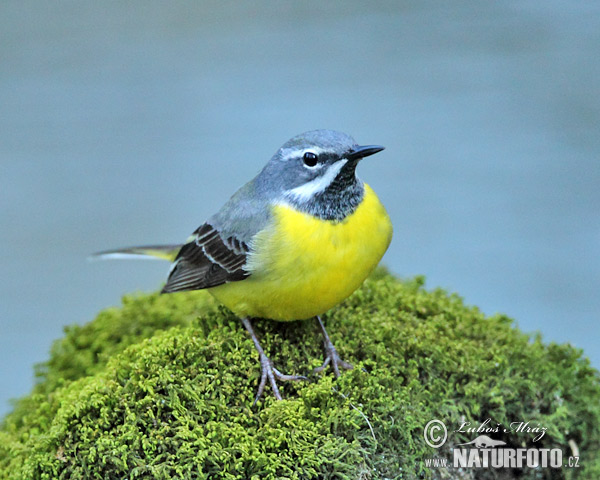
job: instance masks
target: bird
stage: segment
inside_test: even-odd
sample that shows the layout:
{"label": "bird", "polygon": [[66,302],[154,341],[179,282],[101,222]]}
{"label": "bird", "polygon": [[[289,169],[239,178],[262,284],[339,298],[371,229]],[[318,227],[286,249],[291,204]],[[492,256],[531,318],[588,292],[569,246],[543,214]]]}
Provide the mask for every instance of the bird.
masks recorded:
{"label": "bird", "polygon": [[162,294],[205,289],[239,318],[250,336],[259,355],[261,376],[254,404],[260,399],[268,382],[277,401],[283,399],[276,382],[306,380],[305,376],[284,374],[278,370],[263,349],[252,325],[252,319],[284,321],[316,319],[323,336],[325,360],[315,371],[320,372],[330,365],[336,377],[340,377],[340,369],[353,369],[351,364],[341,359],[326,330],[321,316],[352,294],[375,268],[390,245],[393,229],[388,213],[371,187],[356,175],[357,164],[363,159],[384,150],[380,145],[358,145],[352,136],[337,131],[321,129],[305,132],[290,139],[280,147],[256,177],[244,185],[182,244],[133,247],[99,252],[95,257],[108,258],[154,257],[173,261]]}

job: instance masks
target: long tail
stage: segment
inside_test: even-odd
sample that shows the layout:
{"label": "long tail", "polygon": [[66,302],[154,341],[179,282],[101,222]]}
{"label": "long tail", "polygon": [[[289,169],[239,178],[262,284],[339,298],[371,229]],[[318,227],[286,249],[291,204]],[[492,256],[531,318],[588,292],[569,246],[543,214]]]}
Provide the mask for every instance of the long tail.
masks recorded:
{"label": "long tail", "polygon": [[163,245],[145,246],[117,249],[104,251],[93,254],[90,258],[91,260],[102,259],[156,259],[174,261],[182,245]]}

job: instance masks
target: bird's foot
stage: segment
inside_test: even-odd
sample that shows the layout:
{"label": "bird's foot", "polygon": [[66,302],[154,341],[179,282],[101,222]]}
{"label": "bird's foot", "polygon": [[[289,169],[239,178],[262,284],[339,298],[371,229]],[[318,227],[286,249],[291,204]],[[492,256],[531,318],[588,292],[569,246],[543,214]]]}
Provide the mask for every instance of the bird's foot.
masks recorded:
{"label": "bird's foot", "polygon": [[329,346],[325,345],[326,353],[325,360],[321,366],[314,369],[313,371],[316,373],[323,371],[330,363],[334,371],[335,376],[338,377],[340,376],[340,367],[344,369],[350,370],[354,368],[353,365],[341,359],[331,341]]}
{"label": "bird's foot", "polygon": [[323,333],[325,352],[326,352],[325,359],[322,365],[314,369],[314,373],[322,372],[330,363],[334,371],[336,377],[340,377],[340,367],[348,370],[353,369],[353,365],[341,359],[336,349],[331,341],[319,316],[316,316],[317,319]]}
{"label": "bird's foot", "polygon": [[287,375],[282,373],[274,367],[271,361],[264,352],[248,318],[243,318],[242,322],[249,333],[259,354],[261,369],[261,378],[256,396],[253,405],[256,405],[263,393],[268,380],[273,390],[274,395],[277,400],[283,400],[277,385],[276,380],[287,381],[307,380],[307,377],[299,375]]}
{"label": "bird's foot", "polygon": [[263,351],[259,351],[261,367],[261,378],[257,393],[253,405],[255,405],[261,397],[268,380],[275,396],[276,400],[283,400],[277,385],[276,380],[287,381],[293,381],[306,380],[307,377],[299,375],[287,375],[282,373],[272,365],[271,361]]}

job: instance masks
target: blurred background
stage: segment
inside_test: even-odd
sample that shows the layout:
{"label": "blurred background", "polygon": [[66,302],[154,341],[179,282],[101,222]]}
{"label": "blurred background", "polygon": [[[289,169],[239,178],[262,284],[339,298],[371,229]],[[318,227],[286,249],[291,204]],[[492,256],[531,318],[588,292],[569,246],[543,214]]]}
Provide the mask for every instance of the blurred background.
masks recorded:
{"label": "blurred background", "polygon": [[303,131],[322,127],[351,133],[359,143],[386,145],[386,151],[361,163],[358,174],[375,188],[392,217],[396,235],[383,262],[396,274],[406,277],[424,273],[429,288],[440,286],[455,291],[488,314],[505,312],[526,332],[541,331],[547,341],[569,342],[584,349],[595,366],[600,366],[599,326],[600,296],[600,4],[596,2],[533,1],[449,2],[443,0],[303,2],[161,2],[157,1],[55,2],[4,0],[0,5],[0,206],[0,415],[9,409],[9,399],[27,393],[33,384],[33,365],[46,359],[52,341],[61,336],[63,325],[91,321],[100,309],[119,304],[122,294],[158,289],[165,279],[169,264],[158,262],[86,262],[89,253],[108,248],[183,240],[240,186],[255,174],[285,140]]}

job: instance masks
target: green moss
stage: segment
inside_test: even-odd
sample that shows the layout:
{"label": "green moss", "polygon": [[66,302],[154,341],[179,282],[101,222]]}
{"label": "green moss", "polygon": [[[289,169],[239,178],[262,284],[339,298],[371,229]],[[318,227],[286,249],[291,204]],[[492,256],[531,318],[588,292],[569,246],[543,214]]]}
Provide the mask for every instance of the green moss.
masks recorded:
{"label": "green moss", "polygon": [[[38,370],[41,379],[31,395],[19,401],[0,429],[0,478],[17,479],[193,478],[198,479],[311,479],[466,478],[463,471],[426,469],[425,458],[449,456],[453,445],[472,440],[476,435],[451,432],[466,419],[477,423],[488,418],[503,425],[522,420],[547,426],[549,430],[535,446],[561,449],[570,456],[569,440],[580,448],[582,469],[519,471],[523,478],[600,478],[600,377],[578,350],[566,345],[545,344],[520,332],[505,315],[486,317],[475,308],[466,307],[459,297],[437,290],[427,293],[420,278],[403,283],[380,271],[346,301],[325,316],[329,332],[342,357],[356,366],[335,381],[330,372],[310,376],[309,382],[280,384],[285,400],[277,403],[268,392],[256,407],[251,407],[261,370],[252,343],[238,320],[204,293],[127,297],[122,308],[106,310],[85,327],[68,327],[65,338],[55,343],[49,361]],[[314,322],[256,322],[255,328],[276,366],[286,373],[304,373],[321,364],[323,354],[319,330]],[[441,419],[449,428],[449,442],[439,451],[426,445],[422,429],[431,419]],[[491,434],[515,447],[532,446],[531,437],[521,433]],[[475,479],[496,473],[478,470]]]}

